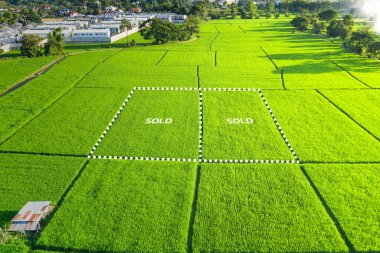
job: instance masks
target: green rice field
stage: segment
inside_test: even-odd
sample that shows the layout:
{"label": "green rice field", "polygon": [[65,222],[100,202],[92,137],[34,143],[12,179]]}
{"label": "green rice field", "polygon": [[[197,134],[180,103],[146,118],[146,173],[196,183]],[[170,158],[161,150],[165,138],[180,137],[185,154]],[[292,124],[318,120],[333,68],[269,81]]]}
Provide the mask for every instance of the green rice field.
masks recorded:
{"label": "green rice field", "polygon": [[[0,252],[60,253],[79,252],[113,253],[130,252],[258,252],[266,253],[295,252],[303,253],[320,252],[380,252],[380,63],[349,52],[328,40],[306,33],[294,32],[289,19],[281,17],[277,19],[240,20],[215,20],[202,23],[197,38],[187,42],[153,45],[137,34],[130,36],[140,45],[132,48],[122,48],[123,40],[109,46],[69,45],[67,57],[46,72],[22,86],[0,97],[0,228],[6,229],[17,212],[29,201],[52,201],[55,208],[45,221],[42,231],[31,238],[5,244],[0,242]],[[32,75],[59,57],[26,58],[0,59],[0,93]]]}

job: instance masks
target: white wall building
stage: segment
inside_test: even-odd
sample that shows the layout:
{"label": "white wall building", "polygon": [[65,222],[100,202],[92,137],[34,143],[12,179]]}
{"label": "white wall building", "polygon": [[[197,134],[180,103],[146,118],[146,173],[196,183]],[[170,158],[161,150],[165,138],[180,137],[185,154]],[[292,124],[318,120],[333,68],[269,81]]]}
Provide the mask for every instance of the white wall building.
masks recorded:
{"label": "white wall building", "polygon": [[111,35],[110,30],[108,29],[84,29],[80,30],[75,30],[72,34],[71,42],[106,42],[110,41]]}

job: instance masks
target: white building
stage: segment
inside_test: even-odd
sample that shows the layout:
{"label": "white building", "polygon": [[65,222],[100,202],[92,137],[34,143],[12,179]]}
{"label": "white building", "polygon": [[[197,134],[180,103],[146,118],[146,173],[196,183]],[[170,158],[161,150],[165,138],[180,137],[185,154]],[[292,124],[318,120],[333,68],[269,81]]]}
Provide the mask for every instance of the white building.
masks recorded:
{"label": "white building", "polygon": [[91,25],[90,29],[108,29],[110,31],[111,35],[118,34],[120,31],[120,24],[101,24],[99,25]]}
{"label": "white building", "polygon": [[111,37],[111,34],[109,29],[84,29],[80,30],[77,30],[72,33],[72,37],[71,41],[74,42],[109,42]]}

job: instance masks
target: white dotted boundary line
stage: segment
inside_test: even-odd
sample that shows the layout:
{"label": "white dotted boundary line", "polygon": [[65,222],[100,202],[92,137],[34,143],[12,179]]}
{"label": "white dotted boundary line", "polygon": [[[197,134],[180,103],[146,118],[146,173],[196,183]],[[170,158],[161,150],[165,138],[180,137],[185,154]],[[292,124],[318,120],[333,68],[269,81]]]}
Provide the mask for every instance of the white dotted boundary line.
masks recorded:
{"label": "white dotted boundary line", "polygon": [[125,160],[132,160],[151,161],[161,161],[180,162],[197,162],[197,159],[185,158],[168,158],[150,157],[135,157],[129,156],[131,157],[125,156],[109,156],[95,155],[90,157],[93,159],[106,159]]}
{"label": "white dotted boundary line", "polygon": [[236,163],[255,164],[277,164],[283,164],[296,163],[296,161],[294,160],[240,160],[234,159],[236,160],[218,159],[203,159],[203,162],[206,163]]}
{"label": "white dotted boundary line", "polygon": [[135,89],[140,90],[148,90],[153,91],[157,90],[176,91],[220,91],[230,91],[249,92],[256,92],[260,89],[254,88],[206,88],[186,87],[144,87],[140,86]]}
{"label": "white dotted boundary line", "polygon": [[266,100],[263,93],[262,93],[261,89],[258,89],[258,91],[262,100],[270,114],[277,128],[286,144],[288,148],[292,154],[297,164],[301,163],[300,162],[299,159],[291,145],[286,136],[280,125],[277,120],[277,119],[274,114]]}
{"label": "white dotted boundary line", "polygon": [[134,87],[129,94],[117,112],[100,137],[90,152],[88,156],[88,159],[94,158],[93,154],[100,144],[105,137],[108,132],[116,121],[123,110],[131,98],[135,91],[136,87]]}
{"label": "white dotted boundary line", "polygon": [[201,164],[202,160],[202,153],[203,135],[203,97],[202,90],[199,90],[199,107],[200,105],[199,112],[199,145],[198,160]]}

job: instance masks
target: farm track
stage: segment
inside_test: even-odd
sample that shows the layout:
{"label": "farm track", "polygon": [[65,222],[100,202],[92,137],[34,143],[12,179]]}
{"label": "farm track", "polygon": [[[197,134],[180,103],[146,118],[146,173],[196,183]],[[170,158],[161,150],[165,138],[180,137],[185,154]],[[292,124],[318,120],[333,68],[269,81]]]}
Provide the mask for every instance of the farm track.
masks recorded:
{"label": "farm track", "polygon": [[69,56],[61,56],[61,57],[44,67],[40,70],[36,72],[30,76],[18,83],[14,85],[8,89],[4,92],[0,94],[0,97],[4,96],[14,91],[23,86],[34,79],[45,73],[53,67],[61,62]]}
{"label": "farm track", "polygon": [[345,111],[337,105],[326,96],[318,90],[315,91],[320,95],[336,108],[345,115],[351,120],[355,123],[365,131],[373,137],[378,141],[380,141],[380,138],[376,136],[370,131],[365,127],[353,118]]}
{"label": "farm track", "polygon": [[70,88],[55,100],[46,107],[39,113],[38,113],[28,121],[22,125],[21,125],[19,129],[18,129],[12,134],[0,142],[0,146],[1,145],[7,141],[19,132],[19,131],[32,122],[46,111],[55,104],[62,98],[71,91],[87,76],[98,66],[107,60],[111,58],[122,51],[123,50],[121,50],[107,58],[97,64],[92,68],[85,74]]}

